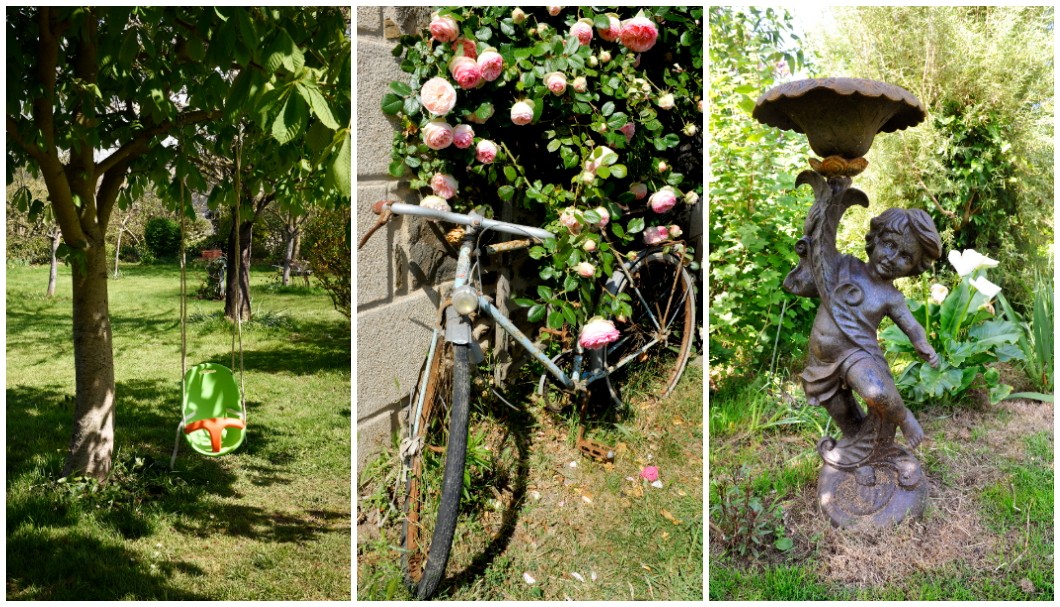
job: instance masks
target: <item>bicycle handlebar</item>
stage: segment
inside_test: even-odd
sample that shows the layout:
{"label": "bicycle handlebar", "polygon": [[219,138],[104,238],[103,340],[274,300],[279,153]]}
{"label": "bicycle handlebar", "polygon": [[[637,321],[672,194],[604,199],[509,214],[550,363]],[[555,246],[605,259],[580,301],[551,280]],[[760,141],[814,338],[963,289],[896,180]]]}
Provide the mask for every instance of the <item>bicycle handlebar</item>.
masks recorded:
{"label": "bicycle handlebar", "polygon": [[477,226],[483,229],[499,231],[519,236],[529,236],[541,240],[548,238],[555,238],[555,234],[543,229],[495,220],[486,218],[476,213],[463,214],[441,211],[407,203],[393,202],[382,206],[377,210],[373,208],[375,212],[380,213],[387,209],[396,214],[403,215],[412,215],[441,220],[452,223],[470,226]]}

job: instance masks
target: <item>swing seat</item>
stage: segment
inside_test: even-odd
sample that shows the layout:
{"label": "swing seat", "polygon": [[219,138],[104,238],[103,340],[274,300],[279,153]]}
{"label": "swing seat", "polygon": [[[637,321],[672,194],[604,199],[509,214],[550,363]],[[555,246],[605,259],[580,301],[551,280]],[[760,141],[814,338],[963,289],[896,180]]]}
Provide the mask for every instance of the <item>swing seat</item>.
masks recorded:
{"label": "swing seat", "polygon": [[203,455],[218,456],[232,452],[242,444],[245,438],[246,425],[241,409],[240,387],[232,371],[226,367],[215,363],[203,363],[190,368],[185,375],[185,392],[182,410],[185,437],[193,450]]}

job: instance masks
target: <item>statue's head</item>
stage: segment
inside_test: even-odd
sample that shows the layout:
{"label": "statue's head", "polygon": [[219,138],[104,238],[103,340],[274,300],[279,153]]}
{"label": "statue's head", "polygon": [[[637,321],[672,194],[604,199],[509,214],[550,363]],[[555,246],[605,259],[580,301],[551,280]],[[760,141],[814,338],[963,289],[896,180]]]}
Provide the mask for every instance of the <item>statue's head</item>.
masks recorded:
{"label": "statue's head", "polygon": [[924,210],[890,208],[871,220],[870,229],[866,237],[866,250],[873,264],[883,263],[888,271],[881,272],[891,279],[903,276],[914,276],[927,270],[935,259],[941,258],[942,246],[941,239],[930,216]]}

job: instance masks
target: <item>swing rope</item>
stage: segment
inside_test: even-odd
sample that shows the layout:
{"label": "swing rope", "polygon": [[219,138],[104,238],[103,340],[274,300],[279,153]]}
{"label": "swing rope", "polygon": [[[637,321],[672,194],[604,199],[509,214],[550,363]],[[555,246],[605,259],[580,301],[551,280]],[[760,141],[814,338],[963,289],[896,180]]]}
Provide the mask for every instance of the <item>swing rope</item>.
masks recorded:
{"label": "swing rope", "polygon": [[[241,217],[241,165],[242,135],[236,138],[235,179],[235,198],[233,222],[234,232],[236,298],[237,302],[236,317],[237,330],[233,335],[231,351],[231,366],[235,367],[235,357],[238,340],[240,379],[240,406],[243,425],[245,429],[248,418],[245,395],[245,370],[241,326],[243,303],[243,297],[241,269],[240,229]],[[186,375],[187,371],[187,330],[186,243],[186,186],[183,176],[180,181],[180,293],[181,357],[181,398],[182,408],[187,399]],[[182,413],[170,462],[170,470],[174,468],[179,449],[181,431],[184,431],[187,421]],[[248,440],[244,435],[244,443]]]}
{"label": "swing rope", "polygon": [[233,337],[232,356],[234,365],[236,335],[238,335],[240,381],[240,401],[244,424],[248,422],[245,396],[243,348],[241,330],[241,322],[243,306],[243,294],[241,269],[242,255],[240,246],[241,216],[240,210],[241,204],[241,167],[242,133],[236,141],[235,176],[235,188],[236,194],[234,218],[235,224],[235,253],[236,257],[235,266],[237,293],[237,305],[236,316],[237,332]]}

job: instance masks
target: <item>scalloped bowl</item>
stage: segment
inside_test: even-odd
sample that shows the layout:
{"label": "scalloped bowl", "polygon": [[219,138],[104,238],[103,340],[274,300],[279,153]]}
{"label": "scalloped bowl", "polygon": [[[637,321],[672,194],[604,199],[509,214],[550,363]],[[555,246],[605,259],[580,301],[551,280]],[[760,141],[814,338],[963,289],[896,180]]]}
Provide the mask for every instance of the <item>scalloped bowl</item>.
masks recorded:
{"label": "scalloped bowl", "polygon": [[897,86],[865,79],[853,78],[824,78],[800,80],[781,85],[769,90],[758,99],[752,114],[753,118],[767,125],[806,134],[812,150],[823,158],[835,155],[848,159],[860,158],[867,154],[877,132],[892,132],[914,126],[924,120],[926,114],[923,104],[907,90]]}

